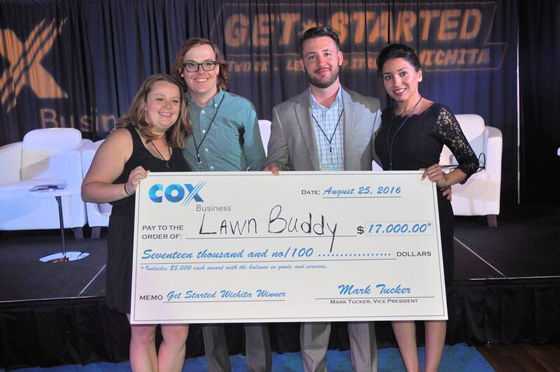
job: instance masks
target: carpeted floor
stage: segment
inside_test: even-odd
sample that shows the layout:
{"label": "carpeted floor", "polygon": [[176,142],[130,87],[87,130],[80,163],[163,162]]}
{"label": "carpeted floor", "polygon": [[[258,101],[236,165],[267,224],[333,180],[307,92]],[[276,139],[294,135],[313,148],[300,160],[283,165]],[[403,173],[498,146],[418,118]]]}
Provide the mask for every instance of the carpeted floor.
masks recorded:
{"label": "carpeted floor", "polygon": [[[494,370],[474,347],[469,347],[465,344],[458,344],[453,346],[446,346],[440,368],[441,372],[493,372]],[[19,372],[37,372],[41,371],[72,372],[121,372],[130,371],[130,362],[120,363],[95,363],[83,366],[79,365],[71,365],[48,368],[29,368],[13,370]],[[298,372],[303,371],[300,353],[289,353],[279,354],[273,353],[273,372]],[[398,372],[405,371],[398,349],[394,348],[379,349],[379,372]],[[347,372],[352,371],[349,351],[328,351],[327,364],[328,372]],[[190,372],[207,371],[206,357],[188,358],[183,371]],[[240,355],[231,356],[232,372],[242,372],[247,371],[246,358]],[[424,365],[424,348],[420,348],[419,352],[422,366]]]}

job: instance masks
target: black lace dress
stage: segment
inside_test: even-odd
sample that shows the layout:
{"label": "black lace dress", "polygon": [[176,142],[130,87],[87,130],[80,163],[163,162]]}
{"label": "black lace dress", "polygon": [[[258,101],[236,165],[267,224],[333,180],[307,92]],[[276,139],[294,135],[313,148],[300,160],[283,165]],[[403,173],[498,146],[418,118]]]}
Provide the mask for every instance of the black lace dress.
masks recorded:
{"label": "black lace dress", "polygon": [[[455,117],[447,107],[441,104],[435,103],[418,115],[413,115],[408,118],[394,115],[395,109],[391,107],[382,111],[382,124],[375,140],[375,149],[384,170],[417,170],[439,163],[443,145],[448,146],[459,163],[458,168],[466,174],[467,178],[477,171],[479,163],[473,151],[463,133]],[[449,283],[453,279],[454,269],[453,235],[454,219],[451,203],[438,191],[438,201],[442,246],[442,251],[446,282]]]}
{"label": "black lace dress", "polygon": [[[135,194],[126,198],[111,203],[113,206],[109,222],[107,242],[106,295],[109,307],[123,313],[130,313],[131,303],[131,289],[135,203]],[[153,156],[151,152],[146,149],[139,134],[132,126],[126,127],[131,134],[133,142],[133,153],[125,165],[123,172],[113,183],[121,184],[126,182],[131,171],[140,165],[152,172],[191,171],[180,149],[173,149],[171,159],[167,162],[162,159]]]}

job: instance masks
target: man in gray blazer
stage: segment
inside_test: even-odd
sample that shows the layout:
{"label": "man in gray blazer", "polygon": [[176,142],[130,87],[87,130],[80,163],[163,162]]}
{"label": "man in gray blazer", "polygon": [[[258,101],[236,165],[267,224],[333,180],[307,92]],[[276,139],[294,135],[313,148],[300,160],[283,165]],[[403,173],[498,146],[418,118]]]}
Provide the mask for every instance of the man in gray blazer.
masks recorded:
{"label": "man in gray blazer", "polygon": [[[309,89],[297,96],[280,104],[273,109],[270,141],[268,145],[267,167],[263,168],[276,174],[280,171],[315,171],[372,170],[372,160],[377,160],[374,151],[374,135],[381,122],[381,116],[378,99],[363,96],[342,87],[339,80],[339,74],[343,61],[343,55],[340,50],[338,36],[332,29],[325,27],[314,27],[306,31],[300,40],[301,58],[300,63],[311,83]],[[301,323],[300,334],[300,342],[305,372],[326,372],[326,355],[331,329],[330,323],[320,322]],[[368,372],[377,371],[377,350],[373,322],[349,322],[348,327],[350,339],[351,359],[354,372]]]}

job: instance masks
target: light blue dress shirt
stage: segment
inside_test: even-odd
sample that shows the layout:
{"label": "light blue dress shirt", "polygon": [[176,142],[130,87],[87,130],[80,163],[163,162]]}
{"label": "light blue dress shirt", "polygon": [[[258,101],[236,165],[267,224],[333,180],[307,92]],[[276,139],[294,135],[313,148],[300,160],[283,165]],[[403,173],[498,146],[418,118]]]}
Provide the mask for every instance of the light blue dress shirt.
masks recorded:
{"label": "light blue dress shirt", "polygon": [[309,90],[311,106],[310,107],[311,121],[313,125],[319,154],[319,169],[327,171],[340,171],[344,170],[344,147],[343,142],[344,124],[342,94],[342,89],[339,88],[336,99],[330,107],[326,107],[318,103]]}
{"label": "light blue dress shirt", "polygon": [[[258,124],[257,115],[252,103],[243,97],[225,91],[221,91],[205,105],[202,109],[189,96],[188,101],[189,115],[192,122],[192,134],[189,138],[183,152],[188,163],[193,171],[234,171],[247,170],[260,171],[264,167],[265,155]],[[199,169],[199,156],[201,167]]]}

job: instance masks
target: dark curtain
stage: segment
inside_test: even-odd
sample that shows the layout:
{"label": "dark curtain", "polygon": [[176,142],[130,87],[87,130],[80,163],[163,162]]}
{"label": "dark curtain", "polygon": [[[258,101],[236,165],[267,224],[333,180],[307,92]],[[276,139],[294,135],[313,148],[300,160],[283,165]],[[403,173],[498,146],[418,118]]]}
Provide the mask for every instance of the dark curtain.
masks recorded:
{"label": "dark curtain", "polygon": [[[130,335],[129,325],[125,316],[109,310],[103,297],[67,300],[9,303],[0,304],[0,368],[11,369],[36,366],[47,367],[68,364],[84,364],[103,361],[118,362],[127,360]],[[508,344],[525,342],[538,343],[560,343],[560,281],[555,279],[541,280],[509,280],[455,282],[447,289],[448,311],[449,316],[446,340],[446,344],[467,343],[474,346],[492,343]],[[270,323],[269,327],[272,349],[279,353],[299,351],[299,323]],[[233,355],[245,352],[244,330],[241,324],[226,324],[225,329],[229,352]],[[334,322],[328,349],[348,350],[349,346],[347,327],[346,323]],[[397,347],[390,322],[375,322],[378,348]],[[201,328],[192,324],[187,342],[187,357],[196,357],[204,354]],[[418,343],[423,346],[424,335],[423,322],[418,322]],[[162,338],[158,335],[158,345]]]}
{"label": "dark curtain", "polygon": [[83,32],[83,24],[84,20],[76,2],[10,2],[0,2],[0,120],[1,124],[0,137],[0,145],[20,141],[28,131],[44,126],[78,127],[85,133],[92,131],[90,126],[80,124],[76,113],[86,113],[91,109],[88,88],[92,82],[89,48]]}
{"label": "dark curtain", "polygon": [[560,3],[556,0],[539,0],[528,2],[520,1],[520,20],[519,24],[520,34],[519,50],[522,112],[521,129],[521,179],[522,201],[532,203],[539,202],[560,205],[560,193],[558,193],[560,161],[557,151],[560,147],[560,71],[559,67],[560,57]]}
{"label": "dark curtain", "polygon": [[[504,135],[502,186],[502,200],[509,203],[517,201],[517,120],[516,91],[518,0],[501,0],[493,2],[406,0],[380,1],[226,0],[22,0],[0,0],[0,145],[18,141],[31,129],[43,127],[75,127],[93,139],[104,138],[112,128],[116,120],[125,113],[142,81],[151,74],[170,71],[177,46],[188,37],[199,36],[208,38],[218,44],[229,63],[230,91],[246,97],[255,104],[260,118],[269,119],[274,106],[306,89],[308,84],[299,64],[298,39],[302,31],[314,25],[329,25],[339,32],[345,60],[340,79],[345,87],[363,94],[380,97],[383,107],[390,104],[378,80],[375,59],[381,49],[391,41],[409,44],[418,50],[425,74],[420,90],[425,97],[449,105],[455,114],[478,113],[491,125],[501,129]],[[545,22],[536,22],[541,13],[536,11],[528,24],[538,24],[546,31]],[[544,19],[552,19],[554,12],[542,9]],[[547,79],[545,69],[530,68]]]}

